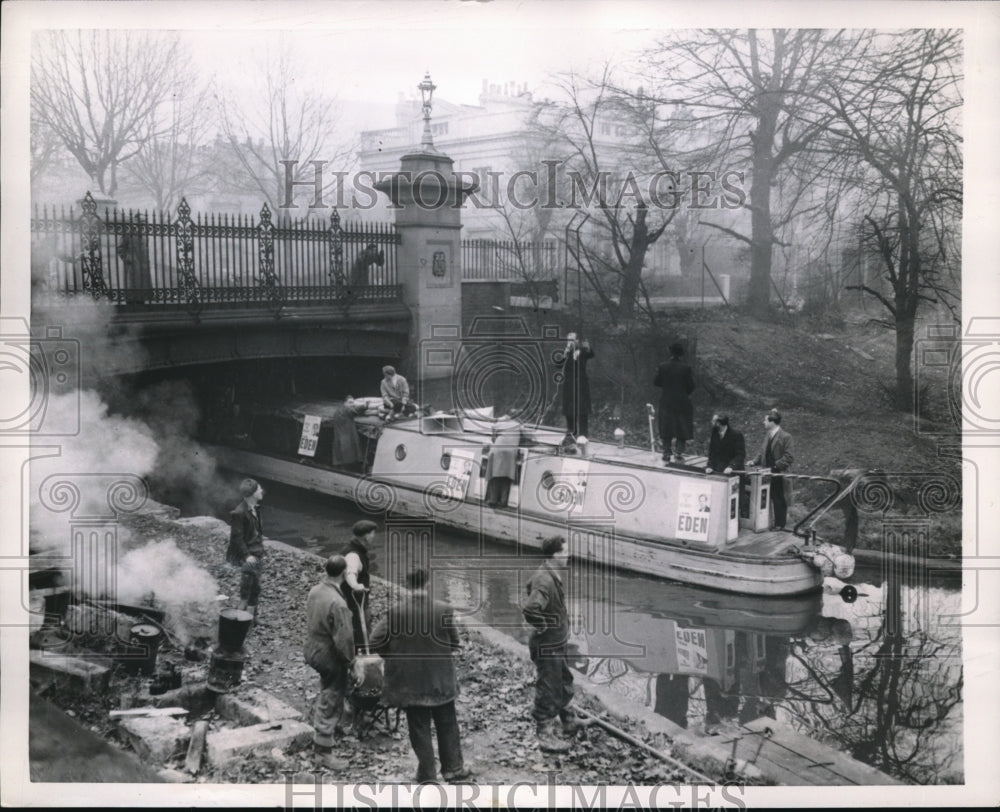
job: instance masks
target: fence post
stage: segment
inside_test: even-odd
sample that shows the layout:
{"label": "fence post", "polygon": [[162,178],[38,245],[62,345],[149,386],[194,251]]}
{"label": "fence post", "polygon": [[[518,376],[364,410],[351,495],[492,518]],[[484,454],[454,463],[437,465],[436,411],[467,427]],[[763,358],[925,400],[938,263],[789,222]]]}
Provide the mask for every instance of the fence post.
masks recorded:
{"label": "fence post", "polygon": [[81,236],[82,248],[81,263],[84,291],[89,290],[95,300],[109,296],[109,290],[103,276],[101,245],[100,247],[101,221],[97,213],[97,203],[88,190],[81,202],[82,213],[81,218]]}
{"label": "fence post", "polygon": [[258,269],[261,276],[260,282],[264,287],[265,299],[276,318],[279,318],[283,304],[281,287],[274,270],[274,246],[275,228],[271,221],[271,213],[266,201],[262,206],[258,228]]}
{"label": "fence post", "polygon": [[201,309],[200,284],[194,272],[194,262],[193,258],[194,250],[194,225],[190,217],[191,208],[183,196],[178,208],[178,219],[174,225],[176,232],[175,251],[178,270],[180,276],[179,283],[179,292],[181,300],[187,303],[189,312],[197,318]]}
{"label": "fence post", "polygon": [[339,296],[346,284],[343,259],[343,249],[344,235],[338,211],[334,208],[331,215],[327,238],[330,270],[328,275],[332,277],[335,286],[337,296]]}

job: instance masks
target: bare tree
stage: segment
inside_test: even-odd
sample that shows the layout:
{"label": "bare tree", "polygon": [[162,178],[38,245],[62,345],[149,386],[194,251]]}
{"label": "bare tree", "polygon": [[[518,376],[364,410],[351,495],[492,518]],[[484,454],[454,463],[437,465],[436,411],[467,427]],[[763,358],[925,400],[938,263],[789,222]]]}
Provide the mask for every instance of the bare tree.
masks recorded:
{"label": "bare tree", "polygon": [[[656,50],[647,54],[648,76],[654,83],[654,95],[662,102],[686,107],[691,113],[689,132],[675,134],[692,145],[689,152],[699,163],[736,167],[745,159],[750,165],[751,183],[749,195],[750,234],[712,222],[705,223],[749,245],[752,254],[748,303],[753,312],[764,316],[769,306],[773,249],[780,241],[780,221],[776,221],[772,191],[780,176],[824,129],[817,116],[802,117],[797,110],[803,105],[815,105],[804,92],[826,82],[839,56],[838,35],[818,30],[772,30],[763,34],[753,29],[745,31],[719,30],[673,32],[659,42]],[[786,204],[791,213],[794,198]]]}
{"label": "bare tree", "polygon": [[629,323],[634,317],[648,250],[661,237],[675,212],[670,207],[650,206],[648,181],[660,168],[648,162],[645,146],[655,125],[656,108],[645,100],[638,100],[615,89],[607,66],[599,78],[591,82],[570,74],[560,81],[565,99],[540,120],[539,128],[550,134],[557,134],[564,161],[561,205],[591,216],[586,231],[581,230],[579,244],[571,237],[581,270],[613,323]]}
{"label": "bare tree", "polygon": [[260,89],[256,96],[244,94],[248,101],[239,104],[221,95],[216,96],[230,161],[220,166],[220,181],[241,193],[262,196],[274,210],[288,202],[288,181],[304,185],[290,187],[300,196],[305,192],[310,205],[316,196],[308,188],[320,172],[322,197],[326,206],[332,205],[331,193],[337,181],[333,168],[340,170],[352,154],[350,146],[336,140],[338,111],[336,101],[331,97],[298,87],[296,77],[307,72],[296,67],[292,50],[286,42],[275,55],[265,55],[260,62]]}
{"label": "bare tree", "polygon": [[962,156],[958,117],[963,103],[961,91],[961,35],[960,31],[924,29],[895,34],[869,32],[859,41],[842,81],[825,88],[821,97],[836,117],[829,131],[840,144],[858,155],[865,170],[857,183],[862,193],[862,237],[867,247],[879,260],[883,278],[889,283],[889,294],[862,281],[856,286],[880,302],[887,311],[896,336],[895,366],[896,370],[895,401],[899,409],[910,410],[914,407],[912,356],[916,319],[923,302],[947,307],[958,318],[962,182]]}
{"label": "bare tree", "polygon": [[145,143],[157,135],[157,111],[172,89],[171,72],[184,62],[177,36],[123,31],[52,31],[39,34],[33,52],[30,96],[34,119],[54,132],[103,194],[113,196],[118,188],[118,167],[138,153]]}
{"label": "bare tree", "polygon": [[30,167],[30,181],[33,186],[48,170],[57,159],[64,148],[63,144],[58,135],[38,113],[37,109],[33,104],[31,108],[30,141],[31,162]]}
{"label": "bare tree", "polygon": [[178,81],[171,101],[164,104],[159,136],[149,140],[124,169],[131,179],[150,194],[161,211],[172,210],[184,196],[189,197],[207,191],[214,174],[214,167],[206,152],[204,142],[211,123],[212,106],[210,97],[205,89],[189,91],[188,81]]}

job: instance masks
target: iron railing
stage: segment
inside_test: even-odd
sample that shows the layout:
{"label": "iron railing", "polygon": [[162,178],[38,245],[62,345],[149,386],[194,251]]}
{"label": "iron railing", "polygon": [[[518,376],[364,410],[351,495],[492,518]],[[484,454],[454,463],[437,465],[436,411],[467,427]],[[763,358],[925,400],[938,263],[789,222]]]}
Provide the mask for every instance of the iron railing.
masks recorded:
{"label": "iron railing", "polygon": [[34,296],[50,300],[81,294],[109,301],[124,308],[182,308],[197,313],[206,308],[231,308],[262,305],[278,314],[285,305],[400,300],[396,248],[401,239],[392,224],[353,224],[345,229],[335,209],[327,222],[318,218],[274,218],[266,203],[258,216],[192,213],[186,201],[182,200],[173,219],[167,213],[109,210],[102,213],[89,191],[77,209],[36,207],[31,222]]}
{"label": "iron railing", "polygon": [[558,243],[554,240],[523,242],[475,239],[461,241],[463,281],[495,281],[528,282],[547,281],[559,278],[560,271]]}

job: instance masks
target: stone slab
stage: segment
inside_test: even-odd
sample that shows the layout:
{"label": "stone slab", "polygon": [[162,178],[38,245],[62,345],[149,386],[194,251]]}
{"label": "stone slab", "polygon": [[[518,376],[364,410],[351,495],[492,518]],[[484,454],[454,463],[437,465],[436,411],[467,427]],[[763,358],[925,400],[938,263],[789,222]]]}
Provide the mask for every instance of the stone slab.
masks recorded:
{"label": "stone slab", "polygon": [[241,725],[251,725],[287,719],[301,719],[302,713],[260,688],[246,688],[238,694],[219,694],[214,708],[223,717]]}
{"label": "stone slab", "polygon": [[209,690],[205,681],[187,683],[179,688],[167,691],[162,694],[153,695],[148,693],[148,685],[134,699],[136,705],[141,706],[148,705],[159,708],[178,706],[186,708],[194,716],[201,715],[213,709],[215,704],[217,694]]}
{"label": "stone slab", "polygon": [[81,656],[70,656],[35,650],[30,650],[29,655],[31,680],[47,683],[53,682],[60,687],[87,693],[101,693],[109,687],[110,669]]}
{"label": "stone slab", "polygon": [[165,783],[191,783],[197,780],[194,776],[189,774],[172,768],[163,768],[156,773]]}
{"label": "stone slab", "polygon": [[126,734],[137,754],[147,764],[163,765],[176,755],[185,753],[190,735],[189,727],[182,721],[173,717],[141,717],[121,719],[120,727]]}
{"label": "stone slab", "polygon": [[251,726],[225,729],[207,734],[207,759],[215,766],[221,766],[245,755],[269,753],[273,748],[285,749],[295,745],[303,745],[309,743],[312,739],[314,731],[310,725],[297,720],[271,721]]}

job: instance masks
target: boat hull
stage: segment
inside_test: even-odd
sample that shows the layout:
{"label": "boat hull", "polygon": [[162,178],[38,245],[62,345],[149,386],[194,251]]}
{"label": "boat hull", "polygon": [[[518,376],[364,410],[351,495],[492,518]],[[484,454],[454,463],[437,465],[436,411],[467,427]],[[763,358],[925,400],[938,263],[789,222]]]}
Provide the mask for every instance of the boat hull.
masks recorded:
{"label": "boat hull", "polygon": [[567,536],[575,560],[723,591],[758,596],[786,596],[808,593],[822,587],[822,575],[813,566],[794,556],[764,557],[685,548],[678,544],[616,535],[612,524],[582,524],[565,518],[547,519],[524,513],[516,508],[492,508],[481,502],[445,498],[432,492],[260,452],[209,445],[209,450],[221,466],[257,477],[352,501],[368,512],[427,520],[482,538],[539,548],[543,539],[556,533]]}

